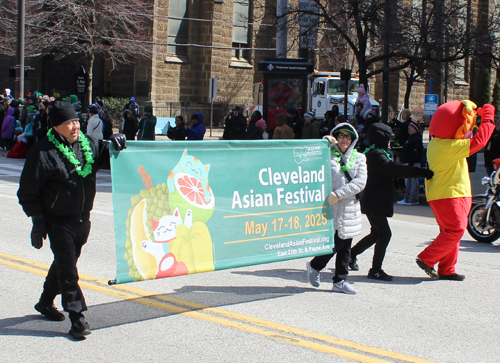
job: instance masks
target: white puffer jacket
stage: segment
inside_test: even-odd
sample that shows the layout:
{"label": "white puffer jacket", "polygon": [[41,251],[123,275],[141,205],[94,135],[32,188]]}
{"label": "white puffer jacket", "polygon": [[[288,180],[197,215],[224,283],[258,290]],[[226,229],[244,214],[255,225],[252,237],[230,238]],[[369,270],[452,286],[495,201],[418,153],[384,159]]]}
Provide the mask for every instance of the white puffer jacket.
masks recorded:
{"label": "white puffer jacket", "polygon": [[340,152],[336,145],[333,147],[331,160],[332,182],[332,189],[339,198],[338,202],[332,205],[334,222],[334,227],[341,239],[347,239],[352,238],[360,234],[362,228],[360,204],[355,195],[362,191],[365,187],[367,179],[367,173],[366,158],[364,154],[358,152],[354,149],[358,139],[358,134],[352,125],[345,123],[341,123],[331,130],[331,135],[334,135],[339,128],[349,128],[355,137],[345,154],[340,153],[340,157],[343,159],[344,165],[348,165],[350,158],[353,153],[357,153],[354,163],[349,172],[352,180],[349,182],[343,171],[339,171],[341,166],[338,161],[339,156],[335,155],[334,151]]}

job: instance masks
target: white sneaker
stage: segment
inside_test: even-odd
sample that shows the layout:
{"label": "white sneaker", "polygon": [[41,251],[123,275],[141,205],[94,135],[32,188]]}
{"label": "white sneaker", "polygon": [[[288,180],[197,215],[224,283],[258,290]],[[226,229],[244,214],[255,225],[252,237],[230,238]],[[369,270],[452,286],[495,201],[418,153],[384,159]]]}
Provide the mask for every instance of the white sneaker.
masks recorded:
{"label": "white sneaker", "polygon": [[347,281],[343,280],[333,284],[332,292],[337,292],[349,294],[356,294],[357,292],[357,290],[350,285]]}
{"label": "white sneaker", "polygon": [[310,262],[307,262],[306,265],[307,270],[307,274],[308,280],[313,287],[319,287],[320,285],[320,271],[318,271],[314,269],[310,266]]}

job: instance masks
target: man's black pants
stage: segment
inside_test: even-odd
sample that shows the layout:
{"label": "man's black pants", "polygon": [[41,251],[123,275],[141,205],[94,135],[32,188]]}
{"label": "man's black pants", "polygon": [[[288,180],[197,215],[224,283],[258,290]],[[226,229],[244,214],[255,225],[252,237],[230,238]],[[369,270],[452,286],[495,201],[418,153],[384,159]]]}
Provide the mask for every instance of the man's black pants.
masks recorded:
{"label": "man's black pants", "polygon": [[44,289],[40,301],[49,304],[53,302],[57,294],[62,294],[62,303],[64,310],[70,314],[70,318],[79,316],[82,312],[88,310],[81,289],[78,284],[79,277],[76,265],[83,246],[87,241],[90,229],[90,220],[72,219],[68,221],[51,221],[50,218],[47,222],[51,249],[54,255],[54,260],[48,272],[44,285]]}
{"label": "man's black pants", "polygon": [[392,236],[392,233],[386,216],[381,214],[367,213],[366,215],[371,227],[370,233],[358,242],[351,250],[351,258],[353,259],[375,244],[374,255],[372,265],[372,269],[377,271],[381,269],[388,245]]}

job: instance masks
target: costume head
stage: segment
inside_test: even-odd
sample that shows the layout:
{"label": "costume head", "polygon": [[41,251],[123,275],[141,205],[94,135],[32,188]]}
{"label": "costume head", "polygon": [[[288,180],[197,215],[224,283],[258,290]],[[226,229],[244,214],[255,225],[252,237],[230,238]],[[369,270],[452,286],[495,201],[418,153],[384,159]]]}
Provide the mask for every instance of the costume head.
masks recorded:
{"label": "costume head", "polygon": [[472,128],[474,127],[476,118],[476,111],[477,105],[470,101],[466,100],[464,101],[450,101],[438,107],[432,118],[429,129],[429,133],[431,137],[436,137],[444,139],[462,139],[472,137]]}

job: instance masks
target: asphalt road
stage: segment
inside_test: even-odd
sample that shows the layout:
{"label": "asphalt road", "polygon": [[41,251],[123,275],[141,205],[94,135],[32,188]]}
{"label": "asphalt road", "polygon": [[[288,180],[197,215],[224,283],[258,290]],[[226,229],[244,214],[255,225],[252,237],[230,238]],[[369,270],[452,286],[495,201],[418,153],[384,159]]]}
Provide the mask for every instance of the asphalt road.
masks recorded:
{"label": "asphalt road", "polygon": [[[108,171],[99,172],[98,191],[92,216],[92,231],[79,263],[81,282],[89,307],[87,315],[93,333],[84,341],[75,341],[68,336],[69,322],[48,322],[34,310],[52,254],[47,245],[40,250],[31,248],[29,237],[31,222],[23,213],[15,195],[24,160],[6,159],[0,151],[0,361],[5,362],[345,362],[500,362],[499,332],[500,270],[498,266],[499,242],[490,245],[475,243],[468,234],[464,235],[457,269],[467,277],[463,282],[431,280],[414,264],[415,257],[439,232],[428,205],[394,207],[397,213],[390,221],[393,235],[384,264],[385,271],[395,277],[393,282],[377,282],[366,278],[373,254],[372,248],[359,257],[360,271],[351,273],[349,279],[359,292],[355,296],[332,293],[333,262],[323,271],[321,288],[313,288],[306,282],[304,259],[108,287],[106,281],[115,277],[115,256],[110,179]],[[475,193],[483,191],[479,183],[484,170],[480,159],[477,173],[471,174]],[[364,234],[369,230],[368,222],[364,220]]]}

